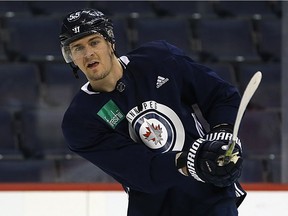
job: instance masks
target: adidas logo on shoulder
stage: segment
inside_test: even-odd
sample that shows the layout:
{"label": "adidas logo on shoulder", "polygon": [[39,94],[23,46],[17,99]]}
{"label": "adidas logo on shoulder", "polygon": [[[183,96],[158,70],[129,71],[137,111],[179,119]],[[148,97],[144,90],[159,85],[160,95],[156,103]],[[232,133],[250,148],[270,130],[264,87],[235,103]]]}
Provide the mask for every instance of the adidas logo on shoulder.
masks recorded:
{"label": "adidas logo on shoulder", "polygon": [[156,88],[159,88],[167,82],[169,81],[169,78],[165,78],[161,76],[158,76],[157,79]]}

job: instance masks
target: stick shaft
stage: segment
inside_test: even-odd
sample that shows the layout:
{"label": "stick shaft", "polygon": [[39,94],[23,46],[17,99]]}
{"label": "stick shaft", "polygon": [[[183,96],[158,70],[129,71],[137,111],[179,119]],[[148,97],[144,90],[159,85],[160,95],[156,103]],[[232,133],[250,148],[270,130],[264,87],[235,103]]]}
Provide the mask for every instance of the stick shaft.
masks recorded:
{"label": "stick shaft", "polygon": [[255,73],[249,82],[245,90],[240,103],[237,114],[233,130],[232,138],[231,142],[230,142],[225,154],[225,158],[230,158],[233,152],[236,142],[240,125],[242,118],[247,106],[253,95],[257,89],[261,81],[262,77],[262,73],[259,71]]}

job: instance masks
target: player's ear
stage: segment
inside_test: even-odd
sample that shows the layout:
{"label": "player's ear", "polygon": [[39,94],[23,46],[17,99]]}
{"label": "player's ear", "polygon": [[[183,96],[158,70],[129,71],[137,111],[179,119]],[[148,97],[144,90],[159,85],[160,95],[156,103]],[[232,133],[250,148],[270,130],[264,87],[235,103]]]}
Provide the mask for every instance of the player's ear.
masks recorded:
{"label": "player's ear", "polygon": [[76,63],[75,59],[73,58],[71,53],[70,52],[70,57],[72,61],[75,66],[78,66]]}
{"label": "player's ear", "polygon": [[115,54],[115,43],[111,44],[113,43],[109,42],[108,41],[111,52],[111,54]]}
{"label": "player's ear", "polygon": [[76,62],[73,58],[72,60],[74,65],[77,66],[78,66],[76,63]]}

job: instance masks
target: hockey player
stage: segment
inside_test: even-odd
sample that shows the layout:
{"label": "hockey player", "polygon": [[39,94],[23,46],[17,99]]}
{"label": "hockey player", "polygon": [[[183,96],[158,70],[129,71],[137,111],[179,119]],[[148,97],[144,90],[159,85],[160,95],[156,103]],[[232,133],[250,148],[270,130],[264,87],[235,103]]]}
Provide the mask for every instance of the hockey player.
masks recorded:
{"label": "hockey player", "polygon": [[[78,68],[84,73],[88,80],[74,98],[65,114],[62,125],[63,132],[70,149],[97,166],[121,183],[129,195],[128,216],[233,216],[238,215],[237,209],[246,194],[237,181],[241,173],[242,165],[242,152],[239,140],[228,163],[221,163],[221,158],[227,149],[240,100],[240,96],[235,88],[220,78],[214,71],[192,60],[176,47],[164,41],[155,41],[145,44],[121,57],[117,56],[112,21],[101,12],[93,9],[82,9],[69,14],[64,18],[60,38],[62,50],[65,61],[71,65],[76,75]],[[198,105],[211,128],[207,133],[199,122],[192,107],[194,103]]]}

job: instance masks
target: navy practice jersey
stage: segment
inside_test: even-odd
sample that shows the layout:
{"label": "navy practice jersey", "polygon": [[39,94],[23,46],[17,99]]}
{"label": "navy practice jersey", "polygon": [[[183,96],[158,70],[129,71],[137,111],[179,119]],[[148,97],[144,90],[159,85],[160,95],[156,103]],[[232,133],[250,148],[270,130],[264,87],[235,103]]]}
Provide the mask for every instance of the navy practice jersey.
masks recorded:
{"label": "navy practice jersey", "polygon": [[65,114],[62,126],[64,135],[71,150],[90,161],[113,177],[128,189],[129,197],[128,216],[175,216],[208,215],[209,207],[224,199],[230,198],[234,201],[246,194],[237,183],[227,188],[218,188],[210,184],[198,182],[192,178],[181,175],[175,166],[175,156],[177,152],[188,149],[194,141],[206,133],[194,113],[192,105],[197,104],[205,118],[211,127],[223,123],[233,124],[235,119],[240,100],[240,96],[235,88],[221,79],[210,69],[195,62],[183,54],[181,50],[163,41],[156,41],[145,44],[119,59],[124,70],[122,78],[118,81],[115,90],[111,92],[94,92],[88,83],[84,85],[74,99]]}

